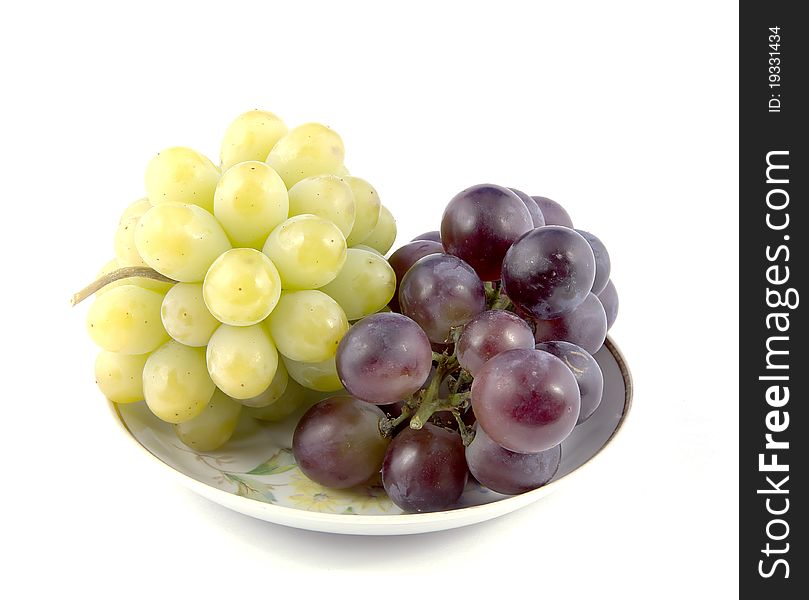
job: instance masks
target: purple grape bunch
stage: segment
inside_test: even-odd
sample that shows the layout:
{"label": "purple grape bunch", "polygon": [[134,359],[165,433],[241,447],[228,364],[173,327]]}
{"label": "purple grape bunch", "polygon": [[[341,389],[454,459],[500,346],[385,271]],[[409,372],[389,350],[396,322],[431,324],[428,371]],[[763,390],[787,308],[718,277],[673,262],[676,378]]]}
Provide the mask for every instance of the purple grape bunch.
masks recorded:
{"label": "purple grape bunch", "polygon": [[425,512],[449,509],[457,505],[469,478],[500,494],[513,495],[541,487],[554,479],[563,459],[563,443],[576,426],[590,418],[600,407],[604,377],[593,355],[601,348],[618,312],[618,296],[610,276],[610,256],[601,238],[575,227],[567,211],[556,201],[499,185],[481,184],[465,189],[448,202],[439,229],[421,234],[394,252],[388,260],[396,276],[396,293],[387,311],[368,316],[353,325],[337,347],[336,370],[346,392],[317,403],[302,416],[294,433],[293,452],[304,474],[326,487],[351,487],[379,477],[390,499],[406,512]]}

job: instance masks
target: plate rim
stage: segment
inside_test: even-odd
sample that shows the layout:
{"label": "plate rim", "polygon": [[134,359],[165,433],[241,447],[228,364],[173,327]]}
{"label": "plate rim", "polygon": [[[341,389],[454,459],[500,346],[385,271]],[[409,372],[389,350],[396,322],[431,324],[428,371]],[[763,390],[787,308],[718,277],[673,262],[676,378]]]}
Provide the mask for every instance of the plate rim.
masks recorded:
{"label": "plate rim", "polygon": [[[615,440],[624,427],[633,404],[633,379],[624,354],[608,335],[603,344],[615,359],[625,384],[624,409],[613,432],[601,447],[583,463],[569,473],[539,488],[484,504],[431,512],[388,515],[373,515],[326,513],[278,505],[240,496],[201,481],[173,467],[151,451],[135,436],[126,423],[116,403],[107,400],[107,406],[113,419],[133,445],[159,465],[164,472],[178,478],[185,487],[221,505],[255,517],[257,512],[276,513],[284,525],[298,520],[312,522],[359,526],[387,525],[400,526],[425,526],[431,523],[453,521],[467,521],[472,515],[485,512],[497,505],[499,514],[505,514],[522,507],[554,491],[571,480],[573,476],[592,464]],[[244,510],[235,509],[233,505],[244,505]]]}

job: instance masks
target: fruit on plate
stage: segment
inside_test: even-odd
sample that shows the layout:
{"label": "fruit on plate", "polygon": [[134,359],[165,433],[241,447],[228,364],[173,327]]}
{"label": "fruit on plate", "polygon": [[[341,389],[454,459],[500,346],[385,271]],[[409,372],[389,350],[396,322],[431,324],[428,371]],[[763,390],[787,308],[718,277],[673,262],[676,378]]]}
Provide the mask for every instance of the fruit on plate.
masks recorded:
{"label": "fruit on plate", "polygon": [[179,440],[196,453],[237,446],[241,421],[277,422],[296,418],[291,449],[300,472],[324,487],[347,488],[380,478],[387,494],[402,510],[414,512],[445,510],[456,506],[470,480],[501,494],[519,494],[552,482],[564,459],[564,440],[599,409],[604,379],[593,354],[601,348],[619,310],[610,256],[600,237],[576,228],[565,209],[553,200],[492,183],[466,188],[449,200],[438,229],[421,234],[386,257],[396,239],[396,221],[372,184],[344,168],[344,141],[333,129],[315,122],[289,128],[275,114],[257,109],[238,116],[225,131],[218,166],[197,151],[177,145],[161,152],[146,164],[145,196],[125,208],[113,238],[114,259],[104,265],[97,280],[74,297],[74,303],[96,294],[87,314],[88,335],[102,349],[95,363],[96,382],[105,398],[123,405],[143,400],[156,419],[170,423]]}

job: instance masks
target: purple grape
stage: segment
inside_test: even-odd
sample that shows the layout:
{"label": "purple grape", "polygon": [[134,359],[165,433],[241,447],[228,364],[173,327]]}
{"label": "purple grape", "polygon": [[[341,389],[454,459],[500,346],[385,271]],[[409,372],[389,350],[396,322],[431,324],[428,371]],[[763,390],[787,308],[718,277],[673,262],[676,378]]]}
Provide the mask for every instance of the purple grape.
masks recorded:
{"label": "purple grape", "polygon": [[520,198],[507,188],[490,184],[484,184],[471,187],[457,194],[446,207],[441,221],[441,237],[446,252],[462,259],[475,270],[483,281],[492,281],[500,279],[503,258],[511,245],[522,235],[533,228],[533,222],[530,214]]}
{"label": "purple grape", "polygon": [[534,228],[546,225],[543,215],[536,201],[526,193],[514,188],[508,188],[518,196],[523,201],[531,216]]}
{"label": "purple grape", "polygon": [[441,239],[440,232],[438,231],[430,231],[421,234],[415,237],[412,241],[424,240],[433,241],[440,243]]}
{"label": "purple grape", "polygon": [[592,354],[598,351],[605,341],[607,330],[607,319],[605,311],[597,296],[591,293],[586,297],[584,302],[571,311],[553,319],[547,320],[535,320],[535,339],[537,343],[549,341],[566,341],[577,345]]}
{"label": "purple grape", "polygon": [[416,321],[426,333],[431,342],[444,344],[449,341],[452,327],[463,325],[485,309],[485,294],[483,284],[473,269],[459,258],[445,254],[433,254],[422,258],[408,270],[402,281],[399,293],[399,302],[402,313]]}
{"label": "purple grape", "polygon": [[546,225],[555,225],[573,228],[573,223],[567,211],[558,203],[550,198],[539,196],[532,196],[543,215]]}
{"label": "purple grape", "polygon": [[549,319],[571,311],[583,302],[592,288],[595,277],[595,260],[593,251],[587,241],[574,230],[559,226],[547,226],[533,229],[516,241],[508,251],[503,262],[502,280],[505,293],[517,307],[539,319]]}
{"label": "purple grape", "polygon": [[605,311],[607,319],[607,329],[609,330],[614,323],[617,317],[619,306],[619,300],[616,289],[612,281],[609,280],[605,288],[597,295]]}
{"label": "purple grape", "polygon": [[429,376],[432,366],[432,351],[429,340],[417,323],[406,316],[394,313],[379,313],[364,318],[351,327],[340,342],[336,355],[337,372],[346,390],[358,398],[374,404],[390,404],[403,399],[419,390]]}
{"label": "purple grape", "polygon": [[533,349],[516,349],[503,352],[486,363],[475,378],[471,388],[471,401],[478,423],[497,444],[513,452],[534,453],[545,451],[562,442],[574,428],[580,412],[580,393],[574,376],[562,361],[549,353]]}
{"label": "purple grape", "polygon": [[335,488],[346,488],[361,484],[380,471],[389,440],[380,433],[379,424],[384,415],[378,407],[348,396],[336,396],[324,400],[311,407],[300,420],[293,435],[293,453],[300,470],[312,480],[324,486]]}
{"label": "purple grape", "polygon": [[417,261],[425,256],[432,254],[444,254],[444,249],[440,242],[425,240],[419,240],[407,244],[399,248],[389,257],[388,262],[394,271],[396,278],[396,287],[394,295],[389,304],[392,310],[396,312],[400,312],[398,298],[398,294],[401,282],[405,274]]}
{"label": "purple grape", "polygon": [[592,234],[583,230],[575,229],[589,243],[594,254],[596,270],[592,293],[599,294],[605,287],[609,279],[611,267],[611,263],[609,254],[606,248],[599,238]]}
{"label": "purple grape", "polygon": [[536,349],[548,352],[562,360],[571,371],[576,379],[579,388],[581,400],[581,407],[577,424],[584,422],[595,412],[601,402],[604,382],[602,371],[593,356],[582,348],[572,343],[561,341],[551,341],[537,344]]}
{"label": "purple grape", "polygon": [[412,512],[426,512],[442,510],[455,504],[463,492],[468,476],[463,443],[458,435],[428,423],[418,430],[407,428],[397,435],[390,444],[384,458],[382,469],[383,486],[391,500],[402,509]]}
{"label": "purple grape", "polygon": [[535,343],[533,332],[524,320],[512,313],[502,310],[490,310],[482,313],[467,323],[458,341],[457,355],[460,365],[474,376],[486,361],[503,351],[516,348],[533,348]]}
{"label": "purple grape", "polygon": [[478,426],[473,440],[466,450],[466,459],[470,472],[479,483],[496,492],[511,495],[523,493],[542,486],[549,482],[557,472],[561,459],[561,445],[557,445],[543,452],[527,454],[512,452],[498,445]]}

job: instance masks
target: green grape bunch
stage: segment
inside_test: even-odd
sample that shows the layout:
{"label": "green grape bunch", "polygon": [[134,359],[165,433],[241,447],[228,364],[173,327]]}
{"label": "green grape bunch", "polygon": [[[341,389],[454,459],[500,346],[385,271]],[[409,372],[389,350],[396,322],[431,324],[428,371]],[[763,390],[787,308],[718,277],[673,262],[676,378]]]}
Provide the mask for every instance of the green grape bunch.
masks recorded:
{"label": "green grape bunch", "polygon": [[228,127],[222,140],[219,166],[191,148],[173,147],[159,152],[145,167],[145,196],[125,208],[114,236],[115,257],[101,269],[98,280],[74,296],[74,304],[95,293],[87,318],[89,337],[102,349],[95,363],[95,379],[105,398],[116,403],[144,402],[157,418],[172,424],[179,440],[197,451],[211,451],[229,441],[242,415],[273,421],[285,418],[304,405],[343,388],[335,366],[335,351],[352,322],[385,309],[395,293],[396,274],[384,257],[396,238],[396,222],[370,183],[347,172],[342,137],[325,125],[310,122],[290,129],[272,112],[253,110],[238,116]]}

